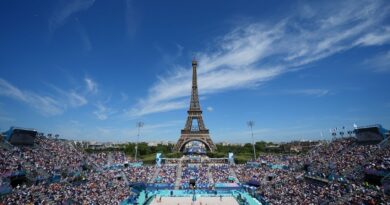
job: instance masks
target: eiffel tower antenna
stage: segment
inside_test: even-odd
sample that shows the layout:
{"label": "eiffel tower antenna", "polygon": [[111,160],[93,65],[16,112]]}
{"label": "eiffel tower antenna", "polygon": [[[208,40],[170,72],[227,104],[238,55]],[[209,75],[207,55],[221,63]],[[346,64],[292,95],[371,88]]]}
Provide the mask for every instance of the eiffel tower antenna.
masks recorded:
{"label": "eiffel tower antenna", "polygon": [[192,61],[197,61],[196,55],[194,51],[192,54]]}
{"label": "eiffel tower antenna", "polygon": [[176,150],[182,152],[186,144],[193,141],[199,141],[203,143],[208,150],[212,152],[217,148],[211,139],[209,134],[209,130],[206,128],[203,120],[201,107],[199,101],[198,91],[197,76],[197,69],[198,61],[193,57],[192,63],[192,86],[190,104],[189,109],[187,112],[188,114],[186,123],[184,129],[181,130],[181,135],[175,147]]}

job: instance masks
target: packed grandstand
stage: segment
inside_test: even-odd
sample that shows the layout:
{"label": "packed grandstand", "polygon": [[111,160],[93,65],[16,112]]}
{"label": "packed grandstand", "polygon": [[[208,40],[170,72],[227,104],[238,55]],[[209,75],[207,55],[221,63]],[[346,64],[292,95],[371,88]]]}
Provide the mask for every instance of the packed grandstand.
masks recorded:
{"label": "packed grandstand", "polygon": [[[223,197],[219,193],[237,190],[250,195],[261,204],[388,204],[390,200],[390,144],[386,138],[379,143],[360,143],[353,137],[335,139],[329,142],[322,142],[304,154],[261,154],[256,160],[241,164],[232,163],[226,158],[213,159],[203,155],[189,155],[174,159],[165,159],[162,164],[145,165],[140,161],[136,161],[119,151],[88,153],[72,141],[53,138],[41,135],[36,137],[31,145],[10,143],[9,139],[3,138],[0,144],[0,204],[138,204],[141,198],[144,203],[148,205],[148,198],[153,198],[154,191],[173,190],[190,191],[195,189],[201,193],[208,193]],[[240,200],[241,195],[231,195],[236,197],[237,204],[250,204],[245,200]]]}

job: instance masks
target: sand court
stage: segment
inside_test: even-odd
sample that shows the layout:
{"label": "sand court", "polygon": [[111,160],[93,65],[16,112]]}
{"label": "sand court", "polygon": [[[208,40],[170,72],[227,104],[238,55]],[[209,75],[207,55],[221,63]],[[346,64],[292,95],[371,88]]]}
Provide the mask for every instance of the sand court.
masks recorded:
{"label": "sand court", "polygon": [[156,197],[152,202],[151,205],[239,205],[239,204],[235,199],[234,197],[228,196],[224,197],[223,196],[221,201],[220,197],[198,197],[196,201],[192,201],[192,197],[161,197],[161,202],[159,201],[160,197]]}

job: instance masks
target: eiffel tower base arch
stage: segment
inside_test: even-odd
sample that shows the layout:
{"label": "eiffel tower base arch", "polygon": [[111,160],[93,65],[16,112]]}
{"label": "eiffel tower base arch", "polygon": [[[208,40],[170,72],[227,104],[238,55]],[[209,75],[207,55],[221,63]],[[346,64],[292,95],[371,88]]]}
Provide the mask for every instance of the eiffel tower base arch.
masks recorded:
{"label": "eiffel tower base arch", "polygon": [[183,152],[186,144],[193,141],[198,141],[204,144],[208,151],[213,152],[216,150],[216,146],[215,145],[212,141],[209,135],[210,134],[182,134],[177,143],[175,147],[175,150],[179,152]]}

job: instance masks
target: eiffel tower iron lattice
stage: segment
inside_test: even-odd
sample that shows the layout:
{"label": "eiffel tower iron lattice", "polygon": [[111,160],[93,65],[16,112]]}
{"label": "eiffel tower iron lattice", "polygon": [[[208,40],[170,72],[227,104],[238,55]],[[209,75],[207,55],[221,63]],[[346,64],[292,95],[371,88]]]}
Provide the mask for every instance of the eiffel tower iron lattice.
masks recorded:
{"label": "eiffel tower iron lattice", "polygon": [[209,151],[213,152],[216,148],[215,144],[214,144],[209,135],[209,130],[205,126],[202,116],[202,111],[200,106],[198,93],[197,76],[197,61],[193,59],[192,64],[192,86],[190,106],[187,112],[188,114],[186,123],[184,129],[181,130],[181,135],[174,149],[181,152],[184,150],[186,144],[193,141],[199,141],[203,143]]}

